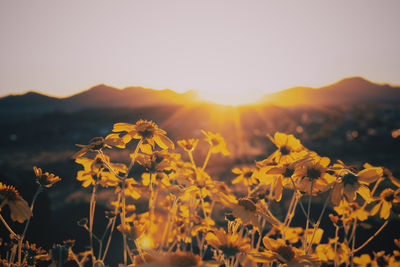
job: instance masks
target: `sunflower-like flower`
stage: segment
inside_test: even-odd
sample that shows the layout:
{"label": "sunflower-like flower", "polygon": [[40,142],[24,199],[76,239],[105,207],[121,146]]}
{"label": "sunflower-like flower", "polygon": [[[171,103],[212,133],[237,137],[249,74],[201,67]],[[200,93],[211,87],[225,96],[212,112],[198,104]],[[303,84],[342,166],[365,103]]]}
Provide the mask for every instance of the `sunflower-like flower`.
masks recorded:
{"label": "sunflower-like flower", "polygon": [[[329,169],[328,166],[330,162],[330,159],[326,157],[320,157],[315,155],[310,159],[300,165],[296,170],[296,172],[293,177],[298,179],[298,183],[297,188],[302,191],[308,194],[315,194],[319,192],[323,192],[328,190],[333,182],[336,180],[336,177],[328,173]],[[311,191],[312,186],[312,193]]]}
{"label": "sunflower-like flower", "polygon": [[95,137],[90,140],[88,145],[87,145],[76,144],[76,146],[81,147],[81,148],[82,149],[72,156],[73,159],[76,159],[83,156],[84,155],[89,151],[94,151],[99,150],[105,147],[109,147],[105,141],[106,140],[102,137]]}
{"label": "sunflower-like flower", "polygon": [[177,141],[178,145],[183,148],[186,152],[192,152],[196,147],[199,141],[198,139],[190,139],[186,140],[181,140]]}
{"label": "sunflower-like flower", "polygon": [[263,237],[263,243],[267,250],[261,252],[253,253],[249,256],[256,262],[265,263],[276,262],[285,266],[291,267],[304,266],[308,266],[312,265],[315,266],[319,264],[316,258],[309,255],[305,255],[303,251],[296,248],[290,245],[287,245],[285,241],[281,239],[274,239],[267,237]]}
{"label": "sunflower-like flower", "polygon": [[[116,123],[113,128],[113,132],[127,132],[121,138],[125,144],[129,143],[133,139],[140,139],[144,140],[154,148],[155,144],[159,145],[162,149],[173,149],[174,145],[172,141],[166,136],[166,132],[158,127],[154,122],[145,120],[138,120],[135,125],[130,124],[126,123]],[[113,138],[115,139],[115,134],[111,134]],[[106,139],[110,139],[110,137],[106,137]]]}
{"label": "sunflower-like flower", "polygon": [[219,229],[208,232],[206,236],[206,240],[208,244],[220,251],[228,258],[232,256],[236,256],[237,254],[247,252],[250,248],[250,239],[246,237],[242,237],[239,233],[226,233],[223,229]]}
{"label": "sunflower-like flower", "polygon": [[334,205],[338,205],[342,197],[345,197],[348,202],[353,202],[356,198],[356,193],[358,193],[365,201],[370,202],[370,191],[367,185],[374,182],[382,176],[382,168],[368,168],[361,171],[356,174],[348,170],[343,170],[338,180],[333,187],[332,196],[332,202]]}
{"label": "sunflower-like flower", "polygon": [[[360,221],[364,221],[368,219],[368,218],[371,214],[369,212],[362,208],[360,206],[357,202],[347,202],[346,199],[342,199],[339,204],[339,205],[334,207],[334,209],[338,215],[341,215],[340,220],[344,225],[351,223],[354,219],[356,219]],[[336,218],[331,218],[335,219],[336,222]]]}
{"label": "sunflower-like flower", "polygon": [[393,189],[387,188],[381,192],[381,193],[378,199],[380,201],[372,208],[371,212],[371,216],[377,214],[379,210],[381,214],[379,214],[381,218],[385,219],[389,218],[393,203],[399,203],[400,201],[400,189],[399,189],[395,191]]}
{"label": "sunflower-like flower", "polygon": [[234,168],[232,171],[233,173],[238,175],[237,177],[232,180],[232,184],[243,183],[246,187],[258,184],[258,170],[254,168],[244,167],[242,168]]}
{"label": "sunflower-like flower", "polygon": [[[115,173],[124,173],[127,171],[127,167],[123,164],[115,164],[110,162],[108,157],[104,155],[104,157],[97,155],[94,159],[84,158],[85,157],[78,158],[74,161],[84,166],[84,170],[78,171],[77,176],[77,180],[82,182],[82,187],[87,187],[90,185],[94,185],[97,181],[102,187],[114,186],[118,185],[120,181],[116,176]],[[112,168],[113,171],[108,170],[108,167]]]}
{"label": "sunflower-like flower", "polygon": [[283,134],[285,133],[276,132],[272,138],[270,135],[266,135],[271,141],[271,142],[275,144],[278,149],[271,155],[270,159],[274,160],[279,163],[283,162],[284,163],[290,162],[296,159],[298,159],[298,157],[297,153],[303,150],[304,150],[304,148],[298,139],[291,135]]}
{"label": "sunflower-like flower", "polygon": [[282,195],[283,187],[287,187],[292,188],[293,175],[295,174],[296,167],[301,161],[297,160],[289,163],[282,163],[275,166],[271,166],[261,167],[260,172],[260,182],[264,184],[269,185],[273,188],[273,192],[272,197],[277,201],[281,201]]}
{"label": "sunflower-like flower", "polygon": [[366,254],[364,254],[359,257],[354,257],[353,263],[354,262],[356,266],[367,267],[367,266],[376,267],[380,267],[391,266],[396,267],[400,266],[400,265],[399,261],[396,261],[396,259],[390,255],[385,255],[385,251],[382,251],[378,252],[373,252],[373,258],[371,259],[370,255]]}
{"label": "sunflower-like flower", "polygon": [[16,189],[12,186],[8,186],[0,182],[0,211],[3,206],[8,205],[10,209],[10,216],[13,221],[19,221],[17,222],[22,223],[26,220],[32,217],[32,212],[28,204],[20,195]]}
{"label": "sunflower-like flower", "polygon": [[151,173],[160,172],[170,171],[173,167],[173,163],[177,157],[176,154],[172,154],[170,153],[166,150],[162,150],[160,151],[154,151],[150,154],[149,155],[145,154],[140,154],[136,157],[136,161],[141,165],[146,168],[146,171]]}
{"label": "sunflower-like flower", "polygon": [[49,174],[48,172],[43,173],[41,168],[36,168],[38,167],[34,166],[33,169],[36,177],[37,183],[44,187],[48,188],[50,187],[57,182],[61,181],[61,179],[53,174]]}
{"label": "sunflower-like flower", "polygon": [[210,152],[214,154],[221,153],[226,156],[226,155],[230,155],[230,152],[227,150],[225,141],[223,137],[218,133],[213,133],[209,131],[207,132],[202,130],[202,132],[205,136],[207,138],[203,139],[206,141],[210,144],[211,148]]}
{"label": "sunflower-like flower", "polygon": [[[318,256],[319,260],[325,263],[331,263],[335,262],[338,264],[343,264],[347,262],[348,262],[351,252],[350,248],[344,243],[338,242],[338,240],[333,238],[330,238],[327,244],[318,244],[315,250]],[[335,242],[336,244],[336,251],[335,248]]]}
{"label": "sunflower-like flower", "polygon": [[244,225],[246,225],[250,224],[258,228],[258,217],[257,219],[258,210],[257,206],[251,199],[247,198],[240,198],[237,203],[238,204],[233,204],[231,205],[232,213],[235,217],[237,217],[241,220]]}

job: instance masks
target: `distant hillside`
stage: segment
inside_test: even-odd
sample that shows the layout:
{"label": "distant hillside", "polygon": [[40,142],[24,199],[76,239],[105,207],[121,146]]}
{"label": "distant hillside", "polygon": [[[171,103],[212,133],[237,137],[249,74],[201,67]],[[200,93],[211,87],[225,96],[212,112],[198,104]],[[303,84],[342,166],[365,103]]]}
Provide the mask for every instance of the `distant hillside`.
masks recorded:
{"label": "distant hillside", "polygon": [[76,111],[89,108],[108,108],[112,107],[135,108],[155,106],[184,105],[200,102],[197,92],[193,91],[188,91],[184,93],[178,93],[168,89],[162,90],[157,90],[138,87],[127,87],[123,89],[119,89],[101,84],[69,97],[63,98],[59,98],[51,97],[34,92],[29,92],[22,95],[10,95],[0,99],[0,112],[6,115],[11,115],[28,114],[32,115],[45,113],[55,111]]}
{"label": "distant hillside", "polygon": [[353,77],[349,78],[346,78],[334,84],[319,88],[303,87],[297,87],[271,94],[265,95],[260,102],[264,104],[271,104],[285,106],[327,106],[343,104],[355,104],[377,102],[396,102],[400,101],[400,87],[395,87],[388,85],[382,85],[371,82],[361,77]]}
{"label": "distant hillside", "polygon": [[[13,117],[21,115],[28,116],[33,116],[56,111],[67,112],[73,112],[85,109],[98,108],[141,108],[159,106],[189,105],[193,104],[206,103],[200,99],[196,91],[190,91],[183,93],[178,93],[168,89],[162,90],[157,90],[138,87],[127,87],[123,89],[116,88],[102,84],[100,84],[69,97],[63,98],[50,97],[36,92],[30,92],[20,95],[10,95],[0,99],[0,111],[3,116]],[[345,104],[356,104],[378,102],[390,102],[399,103],[400,99],[400,87],[395,87],[388,85],[377,84],[360,77],[353,77],[344,79],[334,84],[319,88],[303,87],[297,87],[271,94],[265,95],[257,104],[284,106],[327,106]]]}

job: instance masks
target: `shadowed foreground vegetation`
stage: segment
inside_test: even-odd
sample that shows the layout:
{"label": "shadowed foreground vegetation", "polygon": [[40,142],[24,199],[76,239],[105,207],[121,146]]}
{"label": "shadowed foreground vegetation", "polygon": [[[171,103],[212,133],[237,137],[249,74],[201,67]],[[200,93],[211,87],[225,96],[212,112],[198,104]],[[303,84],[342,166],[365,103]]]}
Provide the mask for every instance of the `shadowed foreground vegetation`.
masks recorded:
{"label": "shadowed foreground vegetation", "polygon": [[[361,145],[382,134],[388,149],[396,149],[398,142],[391,116],[399,116],[390,110],[381,114],[366,108],[371,115],[366,122],[357,117],[357,111],[343,107],[327,112],[304,109],[258,109],[242,108],[234,122],[241,121],[240,130],[227,135],[227,141],[222,137],[230,128],[226,124],[220,134],[208,131],[194,132],[194,139],[179,137],[191,132],[190,126],[175,128],[180,120],[166,121],[162,124],[175,130],[177,149],[165,131],[152,121],[139,120],[133,123],[114,123],[110,132],[102,125],[86,134],[94,133],[88,142],[73,152],[63,151],[63,142],[51,138],[61,138],[65,135],[43,134],[49,126],[56,132],[63,124],[66,137],[74,139],[87,138],[68,135],[74,131],[67,127],[69,118],[71,127],[91,127],[77,122],[73,116],[91,115],[95,126],[100,113],[50,114],[33,121],[44,127],[34,127],[39,141],[32,146],[49,148],[50,152],[30,163],[44,163],[30,171],[29,177],[34,177],[22,192],[12,186],[16,180],[2,180],[0,191],[2,230],[1,258],[3,266],[115,266],[120,263],[126,266],[327,266],[351,265],[399,266],[400,247],[398,233],[400,183],[389,169],[373,161],[360,162],[355,156],[362,153]],[[27,144],[18,147],[17,142],[25,142],[22,129],[30,130],[28,126],[18,124],[3,145],[11,150],[20,151],[21,155],[14,154],[15,161],[9,165],[2,163],[3,173],[25,174],[24,170],[13,171],[12,167],[27,163],[23,149]],[[73,166],[61,176],[51,165],[63,158],[69,158],[64,167]],[[385,247],[370,246],[390,227],[398,232],[385,237]],[[266,119],[267,113],[271,120],[257,128],[245,124],[257,123],[255,113]],[[181,114],[169,106],[159,119],[171,112],[172,117]],[[106,111],[102,119],[104,124],[116,119]],[[300,138],[279,131],[284,124],[287,128],[285,132],[295,132]],[[65,180],[72,176],[64,190],[57,189]],[[341,134],[345,138],[333,138],[336,133]],[[34,222],[38,216],[44,223]],[[245,119],[252,113],[253,121]],[[260,142],[268,144],[259,149]],[[345,133],[338,132],[347,126]],[[371,147],[377,150],[387,147]],[[271,153],[259,153],[268,149]],[[53,207],[49,209],[49,198]]]}

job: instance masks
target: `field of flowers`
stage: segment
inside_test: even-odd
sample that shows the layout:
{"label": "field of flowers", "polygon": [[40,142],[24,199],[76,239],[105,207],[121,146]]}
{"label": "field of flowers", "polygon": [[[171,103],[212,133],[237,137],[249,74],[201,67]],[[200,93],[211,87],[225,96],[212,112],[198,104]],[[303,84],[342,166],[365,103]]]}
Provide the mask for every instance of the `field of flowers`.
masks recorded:
{"label": "field of flowers", "polygon": [[[56,175],[33,166],[33,171],[37,181],[37,190],[31,203],[27,203],[13,185],[0,183],[0,203],[2,227],[8,231],[10,238],[2,240],[1,266],[108,266],[107,257],[111,249],[112,239],[122,235],[119,247],[121,266],[286,266],[400,266],[400,243],[398,232],[393,234],[392,244],[398,248],[391,251],[363,251],[365,247],[374,240],[392,219],[398,219],[400,212],[400,183],[387,168],[364,163],[362,167],[349,166],[341,161],[334,162],[329,158],[307,149],[295,136],[279,132],[267,136],[276,147],[276,151],[253,164],[233,167],[231,183],[225,182],[209,174],[207,169],[215,154],[230,155],[224,139],[219,133],[202,131],[207,151],[205,158],[197,158],[194,153],[201,144],[199,139],[178,140],[176,143],[184,153],[177,153],[173,142],[167,137],[167,133],[151,121],[139,120],[135,124],[115,123],[112,132],[105,137],[94,137],[74,155],[74,161],[82,167],[75,176],[84,188],[91,190],[90,205],[87,216],[76,223],[86,231],[90,246],[85,251],[78,251],[74,240],[69,240],[45,250],[26,240],[27,233],[37,197],[62,179]],[[96,203],[99,193],[104,191],[113,192],[107,204],[110,210],[101,215],[106,221],[105,228],[100,231],[95,230],[96,220]],[[359,236],[360,229],[369,229],[369,221],[380,222],[379,227],[367,236]],[[22,231],[16,233],[4,214],[12,221],[22,224]],[[131,171],[138,163],[143,170],[139,176]],[[297,217],[302,217],[304,222],[300,227],[292,221]],[[129,155],[128,164],[118,162],[122,155]]]}

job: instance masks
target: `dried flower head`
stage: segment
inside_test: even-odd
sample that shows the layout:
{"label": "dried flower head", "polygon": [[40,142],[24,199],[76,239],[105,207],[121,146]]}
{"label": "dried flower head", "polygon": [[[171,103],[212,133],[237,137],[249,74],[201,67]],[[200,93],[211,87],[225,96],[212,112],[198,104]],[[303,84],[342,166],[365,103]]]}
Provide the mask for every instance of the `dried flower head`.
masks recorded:
{"label": "dried flower head", "polygon": [[72,158],[75,159],[81,157],[89,151],[94,151],[99,150],[105,147],[109,147],[106,143],[104,138],[102,137],[94,137],[89,141],[88,145],[75,144],[77,145],[75,146],[81,147],[81,150],[74,154]]}
{"label": "dried flower head", "polygon": [[6,205],[8,205],[10,209],[10,216],[13,221],[17,221],[21,223],[28,219],[32,216],[32,212],[26,201],[20,196],[18,192],[13,186],[9,186],[5,185],[0,182],[0,208]]}
{"label": "dried flower head", "polygon": [[47,172],[43,173],[41,168],[36,168],[38,167],[34,166],[33,169],[36,177],[37,183],[44,187],[48,188],[52,186],[54,184],[60,181],[61,181],[61,179],[53,174],[51,174]]}

